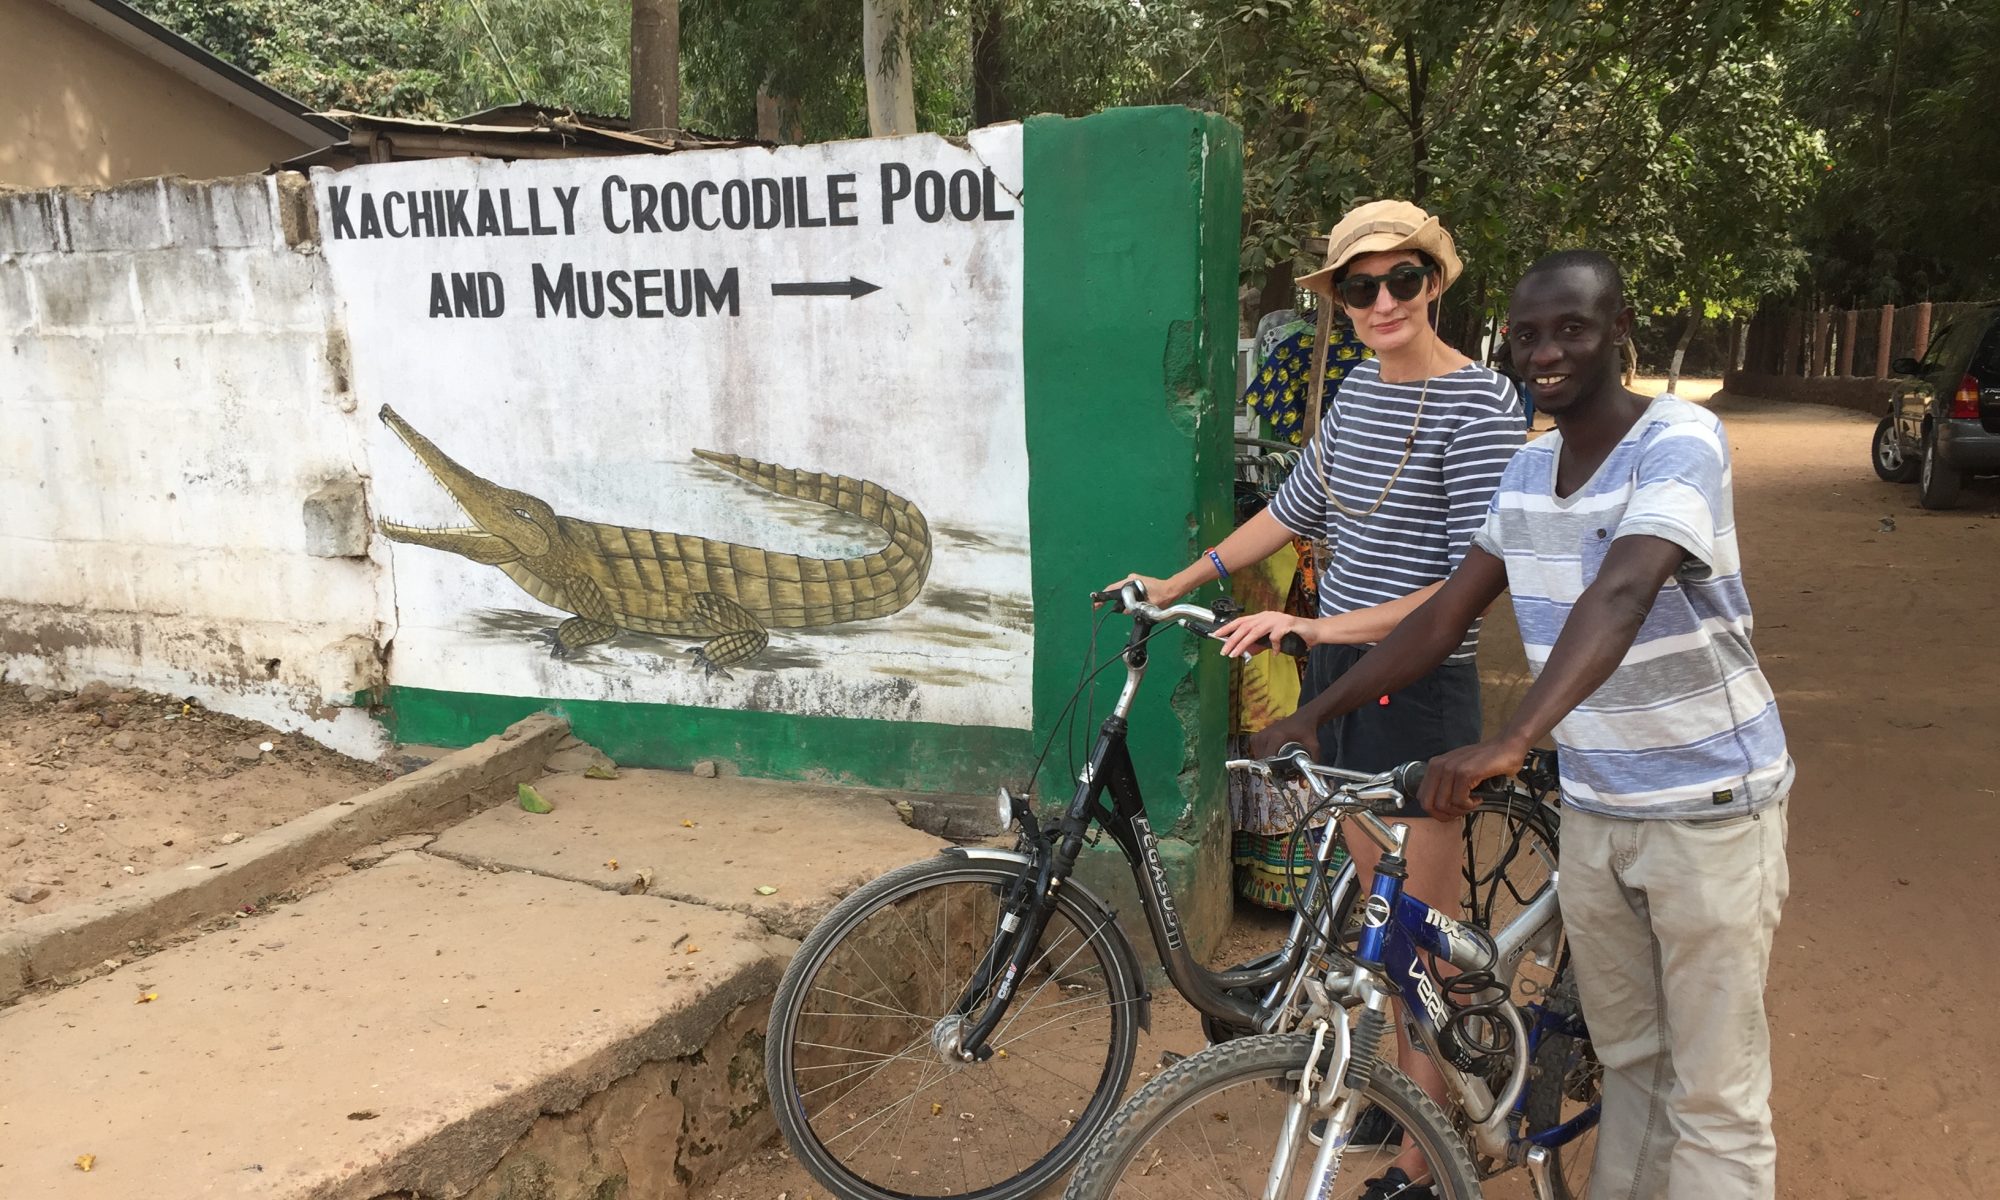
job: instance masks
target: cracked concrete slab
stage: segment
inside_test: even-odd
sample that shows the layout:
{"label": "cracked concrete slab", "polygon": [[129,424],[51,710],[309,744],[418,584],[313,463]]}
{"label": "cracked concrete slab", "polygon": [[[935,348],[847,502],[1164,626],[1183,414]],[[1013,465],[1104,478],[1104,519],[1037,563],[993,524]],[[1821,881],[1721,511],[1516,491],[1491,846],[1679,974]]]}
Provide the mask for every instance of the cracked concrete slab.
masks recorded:
{"label": "cracked concrete slab", "polygon": [[[484,872],[426,854],[403,852],[303,899],[60,992],[31,997],[0,1014],[0,1195],[15,1200],[55,1197],[271,1197],[280,1200],[362,1200],[398,1190],[426,1196],[459,1196],[479,1183],[545,1112],[566,1113],[650,1063],[694,1056],[745,1006],[767,999],[792,948],[747,917],[652,896],[629,896],[517,872]],[[81,1155],[95,1156],[87,1176],[75,1165]]]}
{"label": "cracked concrete slab", "polygon": [[[775,933],[801,939],[825,912],[853,889],[894,867],[934,854],[948,843],[903,824],[888,793],[737,778],[700,779],[676,772],[625,770],[614,780],[591,780],[579,775],[548,776],[535,784],[555,810],[540,816],[507,804],[478,815],[445,832],[429,851],[470,863],[556,876],[619,892],[643,885],[647,892],[753,916]],[[757,892],[759,885],[777,889],[768,897]]]}

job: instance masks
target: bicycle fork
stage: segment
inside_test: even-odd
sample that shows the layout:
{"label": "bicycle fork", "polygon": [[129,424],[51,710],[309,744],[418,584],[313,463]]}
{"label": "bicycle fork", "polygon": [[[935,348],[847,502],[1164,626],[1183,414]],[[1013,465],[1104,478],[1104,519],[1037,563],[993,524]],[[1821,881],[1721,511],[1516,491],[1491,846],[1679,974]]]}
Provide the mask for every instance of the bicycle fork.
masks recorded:
{"label": "bicycle fork", "polygon": [[[1363,977],[1356,982],[1362,993],[1361,1021],[1371,1022],[1376,1035],[1362,1038],[1361,1054],[1371,1061],[1359,1062],[1346,1010],[1329,1002],[1324,986],[1314,979],[1306,985],[1321,1016],[1315,1023],[1313,1046],[1285,1113],[1277,1150],[1267,1174],[1262,1200],[1281,1200],[1290,1194],[1290,1182],[1296,1166],[1296,1151],[1314,1120],[1324,1115],[1325,1123],[1320,1145],[1311,1166],[1306,1196],[1317,1198],[1329,1197],[1337,1180],[1343,1154],[1362,1107],[1365,1086],[1374,1055],[1379,1052],[1380,1034],[1389,1019],[1389,996]],[[1325,1072],[1317,1072],[1324,1058],[1328,1061]],[[1325,1052],[1329,1039],[1333,1043],[1330,1057]]]}

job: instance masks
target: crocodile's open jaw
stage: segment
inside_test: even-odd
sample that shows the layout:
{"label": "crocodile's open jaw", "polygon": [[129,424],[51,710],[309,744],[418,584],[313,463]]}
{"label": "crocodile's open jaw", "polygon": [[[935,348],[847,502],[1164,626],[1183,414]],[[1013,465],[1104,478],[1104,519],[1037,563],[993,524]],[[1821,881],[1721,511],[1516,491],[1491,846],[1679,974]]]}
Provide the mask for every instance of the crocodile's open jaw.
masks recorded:
{"label": "crocodile's open jaw", "polygon": [[[471,528],[435,529],[383,520],[379,523],[385,535],[402,540],[424,542],[441,538],[461,539],[487,537],[503,540],[516,551],[512,557],[537,557],[549,552],[550,532],[541,522],[553,523],[553,512],[543,500],[490,482],[460,465],[385,404],[379,411],[380,419],[407,445],[417,459],[474,523]],[[486,555],[479,555],[487,561],[499,561]]]}

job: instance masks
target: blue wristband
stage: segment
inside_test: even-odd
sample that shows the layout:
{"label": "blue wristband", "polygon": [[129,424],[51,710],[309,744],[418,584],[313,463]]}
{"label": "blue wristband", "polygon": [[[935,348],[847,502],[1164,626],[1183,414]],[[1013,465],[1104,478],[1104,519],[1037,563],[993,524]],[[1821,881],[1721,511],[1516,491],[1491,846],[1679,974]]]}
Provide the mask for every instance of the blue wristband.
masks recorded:
{"label": "blue wristband", "polygon": [[1205,553],[1217,572],[1219,581],[1228,581],[1230,573],[1215,549],[1210,548]]}

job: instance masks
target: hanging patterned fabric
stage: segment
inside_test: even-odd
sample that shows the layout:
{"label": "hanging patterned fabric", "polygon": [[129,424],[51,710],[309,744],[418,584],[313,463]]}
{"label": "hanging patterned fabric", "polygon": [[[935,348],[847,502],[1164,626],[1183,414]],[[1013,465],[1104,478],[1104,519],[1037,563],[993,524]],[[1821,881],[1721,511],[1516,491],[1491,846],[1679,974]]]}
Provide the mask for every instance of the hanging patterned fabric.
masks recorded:
{"label": "hanging patterned fabric", "polygon": [[[1292,836],[1306,805],[1305,789],[1238,772],[1229,781],[1235,891],[1256,904],[1286,909],[1303,887],[1318,838],[1325,836],[1323,823],[1301,839]],[[1248,408],[1269,423],[1278,438],[1293,445],[1303,444],[1317,317],[1306,316],[1261,332],[1257,347],[1264,352],[1243,397]],[[1233,673],[1230,756],[1246,756],[1248,734],[1290,714],[1297,706],[1306,661],[1268,652],[1236,665]],[[1249,612],[1278,609],[1300,616],[1316,616],[1319,610],[1311,543],[1297,537],[1257,567],[1238,570],[1231,579],[1236,598]],[[1239,524],[1261,509],[1297,460],[1296,454],[1238,453],[1237,518]],[[1344,320],[1332,322],[1322,393],[1324,405],[1349,371],[1371,354]],[[1334,863],[1344,861],[1344,850],[1335,849]]]}
{"label": "hanging patterned fabric", "polygon": [[[1298,707],[1302,684],[1291,656],[1263,652],[1246,661],[1234,661],[1236,677],[1233,732],[1252,733],[1290,715]],[[1233,572],[1231,580],[1234,597],[1248,612],[1284,609],[1300,562],[1298,551],[1288,543],[1261,562]]]}
{"label": "hanging patterned fabric", "polygon": [[[1271,424],[1278,438],[1296,445],[1304,441],[1305,398],[1310,384],[1312,352],[1316,335],[1312,321],[1302,320],[1279,330],[1276,343],[1261,361],[1243,395],[1248,408]],[[1346,320],[1333,322],[1325,372],[1322,402],[1329,401],[1348,371],[1373,353],[1357,339]]]}

